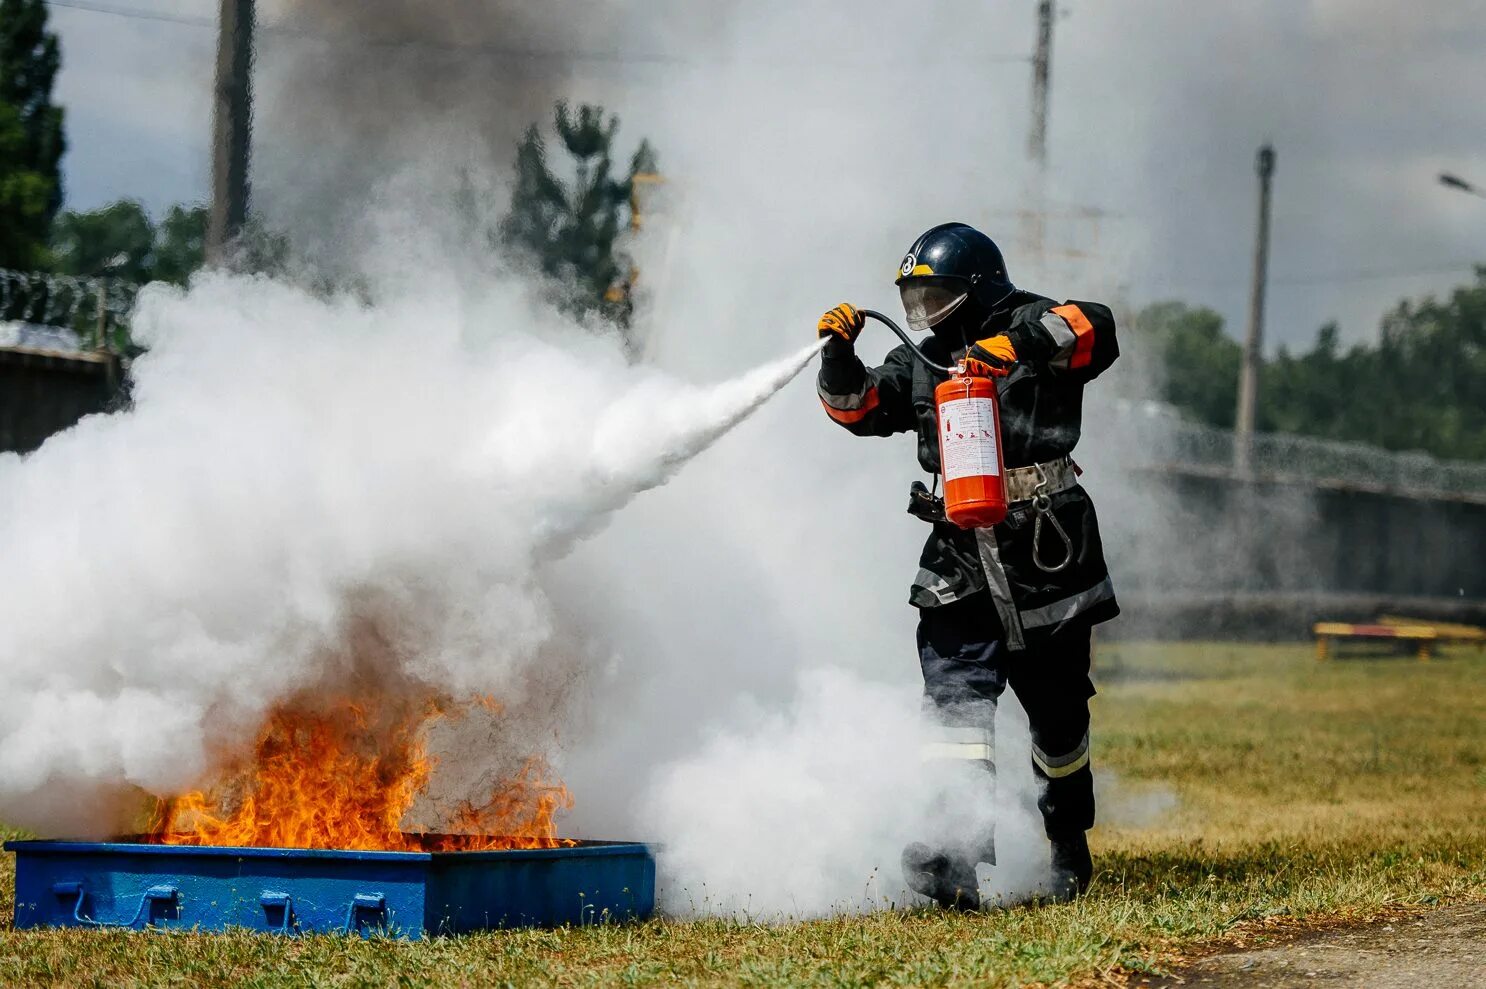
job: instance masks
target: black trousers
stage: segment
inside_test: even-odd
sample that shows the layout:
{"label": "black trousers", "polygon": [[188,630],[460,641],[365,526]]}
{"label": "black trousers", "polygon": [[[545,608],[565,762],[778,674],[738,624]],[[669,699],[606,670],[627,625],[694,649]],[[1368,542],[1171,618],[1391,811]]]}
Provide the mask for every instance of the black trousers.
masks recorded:
{"label": "black trousers", "polygon": [[1029,715],[1034,772],[1043,786],[1039,805],[1049,837],[1092,828],[1095,812],[1089,753],[1089,700],[1095,693],[1089,674],[1091,627],[1075,619],[1051,630],[1032,630],[1026,634],[1026,650],[1013,653],[1006,650],[1001,622],[989,595],[982,592],[946,605],[921,610],[917,636],[927,704],[945,727],[992,728],[998,700],[1008,683]]}

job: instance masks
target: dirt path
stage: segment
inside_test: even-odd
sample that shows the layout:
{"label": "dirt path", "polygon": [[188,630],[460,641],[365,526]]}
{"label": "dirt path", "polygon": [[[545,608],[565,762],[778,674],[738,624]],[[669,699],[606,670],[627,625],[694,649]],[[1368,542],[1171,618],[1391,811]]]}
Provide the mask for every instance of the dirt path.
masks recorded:
{"label": "dirt path", "polygon": [[1452,987],[1486,987],[1486,903],[1444,908],[1414,919],[1384,921],[1371,925],[1309,933],[1281,945],[1225,952],[1201,960],[1171,977],[1159,979],[1136,978],[1130,985],[1142,987],[1209,987],[1213,989],[1289,989],[1293,987],[1367,987],[1371,989],[1397,989],[1427,986]]}

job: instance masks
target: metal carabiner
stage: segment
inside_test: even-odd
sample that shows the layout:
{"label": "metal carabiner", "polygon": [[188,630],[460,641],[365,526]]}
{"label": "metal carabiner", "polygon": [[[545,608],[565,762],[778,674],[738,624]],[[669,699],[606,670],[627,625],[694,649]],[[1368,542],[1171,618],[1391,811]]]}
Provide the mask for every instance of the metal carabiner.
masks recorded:
{"label": "metal carabiner", "polygon": [[[1039,482],[1034,489],[1032,504],[1035,514],[1032,554],[1034,564],[1045,573],[1056,574],[1066,569],[1073,562],[1074,548],[1070,538],[1052,510],[1052,501],[1046,490],[1050,482],[1041,464],[1033,464],[1039,478]],[[1045,564],[1041,556],[1040,547],[1044,517],[1048,519],[1065,546],[1065,556],[1062,562],[1053,567]]]}

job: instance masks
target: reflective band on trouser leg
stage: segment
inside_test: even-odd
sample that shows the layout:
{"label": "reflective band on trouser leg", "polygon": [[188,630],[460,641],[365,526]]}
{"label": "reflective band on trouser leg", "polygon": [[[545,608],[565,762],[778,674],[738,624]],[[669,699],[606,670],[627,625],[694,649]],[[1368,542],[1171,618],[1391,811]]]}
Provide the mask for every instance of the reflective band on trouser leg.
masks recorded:
{"label": "reflective band on trouser leg", "polygon": [[994,766],[994,737],[992,729],[973,726],[941,726],[933,731],[937,736],[936,740],[924,742],[920,751],[922,761],[949,760],[983,761],[989,766]]}
{"label": "reflective band on trouser leg", "polygon": [[975,532],[979,558],[987,580],[987,589],[992,598],[1003,627],[1007,649],[1014,651],[1025,650],[1023,628],[1011,592],[1009,580],[1000,559],[999,548],[993,529],[977,529]]}
{"label": "reflective band on trouser leg", "polygon": [[1097,604],[1115,597],[1112,580],[1108,577],[1093,587],[1079,593],[1040,608],[1021,612],[1020,621],[1024,629],[1036,629],[1058,624],[1067,621]]}
{"label": "reflective band on trouser leg", "polygon": [[1035,766],[1051,779],[1058,779],[1072,775],[1090,764],[1090,740],[1087,732],[1074,751],[1061,755],[1053,756],[1045,752],[1034,743],[1032,747],[1032,758]]}
{"label": "reflective band on trouser leg", "polygon": [[975,592],[977,588],[972,585],[959,591],[941,576],[927,569],[920,569],[911,586],[910,603],[917,607],[923,608],[952,603],[966,594]]}

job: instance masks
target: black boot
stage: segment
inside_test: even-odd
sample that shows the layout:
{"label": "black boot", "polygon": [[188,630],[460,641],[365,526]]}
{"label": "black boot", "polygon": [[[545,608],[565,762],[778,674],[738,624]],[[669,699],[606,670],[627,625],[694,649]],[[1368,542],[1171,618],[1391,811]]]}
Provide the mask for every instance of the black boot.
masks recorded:
{"label": "black boot", "polygon": [[912,890],[933,900],[942,908],[966,911],[979,911],[981,904],[974,864],[962,856],[951,853],[934,851],[922,843],[912,843],[902,852],[902,866],[906,882]]}
{"label": "black boot", "polygon": [[1087,890],[1092,879],[1093,869],[1092,860],[1085,833],[1081,831],[1051,837],[1053,898],[1063,901],[1075,899]]}

